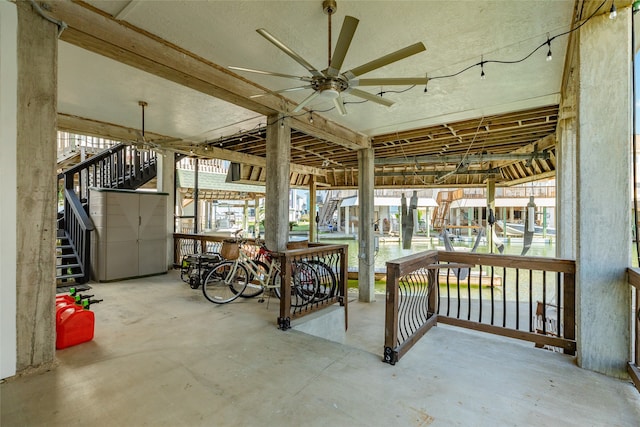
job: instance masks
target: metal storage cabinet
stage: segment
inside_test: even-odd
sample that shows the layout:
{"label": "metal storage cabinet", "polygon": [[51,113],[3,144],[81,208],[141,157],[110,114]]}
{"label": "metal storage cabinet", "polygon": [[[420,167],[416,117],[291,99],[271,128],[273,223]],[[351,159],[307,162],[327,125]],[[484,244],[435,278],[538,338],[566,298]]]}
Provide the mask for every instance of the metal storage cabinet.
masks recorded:
{"label": "metal storage cabinet", "polygon": [[90,192],[89,213],[95,225],[95,232],[93,240],[92,257],[93,279],[100,281],[107,281],[165,273],[167,269],[167,239],[166,222],[168,193],[161,193],[91,188]]}

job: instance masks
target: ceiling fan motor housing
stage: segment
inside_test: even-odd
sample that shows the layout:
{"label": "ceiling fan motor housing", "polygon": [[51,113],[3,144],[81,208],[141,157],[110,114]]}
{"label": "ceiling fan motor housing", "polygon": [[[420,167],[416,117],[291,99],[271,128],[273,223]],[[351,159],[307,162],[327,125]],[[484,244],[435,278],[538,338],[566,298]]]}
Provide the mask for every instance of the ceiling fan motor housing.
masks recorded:
{"label": "ceiling fan motor housing", "polygon": [[323,9],[324,13],[328,15],[332,15],[336,11],[337,7],[336,1],[334,0],[324,0],[323,3]]}

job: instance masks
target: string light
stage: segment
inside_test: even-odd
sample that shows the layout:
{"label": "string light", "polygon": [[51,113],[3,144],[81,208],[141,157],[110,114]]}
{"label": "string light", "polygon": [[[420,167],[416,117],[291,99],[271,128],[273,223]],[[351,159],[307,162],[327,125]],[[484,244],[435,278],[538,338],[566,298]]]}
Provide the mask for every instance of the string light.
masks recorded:
{"label": "string light", "polygon": [[609,15],[609,19],[613,20],[616,19],[617,15],[617,10],[614,2],[616,1],[614,0],[612,0],[612,4],[611,6]]}
{"label": "string light", "polygon": [[552,59],[551,45],[551,41],[549,37],[549,35],[547,35],[547,40],[548,50],[546,59],[547,61],[551,61]]}
{"label": "string light", "polygon": [[[578,30],[598,14],[605,5],[608,0],[603,0],[593,13],[578,25],[552,37],[548,38],[548,41],[543,42],[522,58],[514,60],[488,60],[486,61],[482,58],[480,62],[468,66],[456,72],[449,74],[431,77],[430,80],[437,79],[446,79],[455,77],[477,66],[481,66],[481,78],[484,79],[485,75],[483,68],[485,63],[505,64],[515,64],[523,62],[531,57],[533,54],[546,45],[550,46],[550,42],[559,37],[565,36]],[[640,0],[636,0],[634,3],[635,10],[640,10]],[[615,5],[612,4],[612,9],[615,10]]]}
{"label": "string light", "polygon": [[481,68],[481,72],[480,76],[481,80],[485,80],[486,76],[485,77],[484,66],[484,62],[483,57],[482,55],[480,64]]}
{"label": "string light", "polygon": [[309,113],[309,123],[312,124],[313,124],[314,121],[313,116],[313,111],[312,109]]}

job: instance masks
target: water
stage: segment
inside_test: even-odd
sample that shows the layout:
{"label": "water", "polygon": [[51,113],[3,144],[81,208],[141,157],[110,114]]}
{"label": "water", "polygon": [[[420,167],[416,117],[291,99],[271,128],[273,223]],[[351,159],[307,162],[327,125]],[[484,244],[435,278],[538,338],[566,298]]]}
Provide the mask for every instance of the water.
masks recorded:
{"label": "water", "polygon": [[[444,250],[444,243],[437,237],[433,237],[429,239],[424,237],[413,238],[411,249],[403,249],[401,244],[395,237],[392,241],[390,238],[379,240],[379,250],[375,256],[375,267],[378,271],[386,269],[386,262],[392,260],[405,256],[429,250]],[[347,244],[349,257],[348,264],[350,268],[358,269],[358,242],[354,239],[321,239],[321,243],[340,244]],[[555,257],[555,243],[533,243],[526,256]],[[522,252],[523,246],[522,241],[515,241],[513,242],[505,242],[505,247],[504,254],[513,255],[518,255]],[[464,248],[465,252],[472,249],[474,242],[469,242],[458,241],[453,243],[454,248]],[[490,253],[489,247],[482,241],[477,251],[479,253]],[[497,249],[493,252],[497,253]]]}

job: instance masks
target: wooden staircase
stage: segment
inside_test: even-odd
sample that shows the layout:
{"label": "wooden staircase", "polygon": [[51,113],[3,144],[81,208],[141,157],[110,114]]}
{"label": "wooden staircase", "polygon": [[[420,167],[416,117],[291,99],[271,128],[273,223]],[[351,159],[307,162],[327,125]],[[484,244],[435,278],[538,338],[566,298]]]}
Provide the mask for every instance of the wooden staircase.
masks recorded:
{"label": "wooden staircase", "polygon": [[65,285],[72,280],[77,283],[84,283],[83,277],[85,277],[84,266],[76,249],[68,234],[65,230],[58,230],[56,250],[56,279],[59,284]]}
{"label": "wooden staircase", "polygon": [[432,226],[434,230],[441,231],[446,223],[446,219],[449,212],[449,208],[453,200],[454,192],[448,191],[440,191],[437,196],[436,201],[438,205],[434,211],[432,215]]}
{"label": "wooden staircase", "polygon": [[157,176],[157,159],[154,151],[140,150],[133,146],[120,144],[109,148],[63,172],[58,175],[58,188],[64,189],[64,210],[58,214],[58,244],[56,252],[57,259],[56,276],[59,286],[66,286],[72,281],[76,283],[85,283],[89,281],[91,273],[90,260],[91,236],[94,226],[88,214],[89,188],[137,189]]}
{"label": "wooden staircase", "polygon": [[329,224],[335,212],[343,198],[337,197],[330,197],[325,203],[322,208],[320,212],[319,221],[319,226],[325,226]]}

